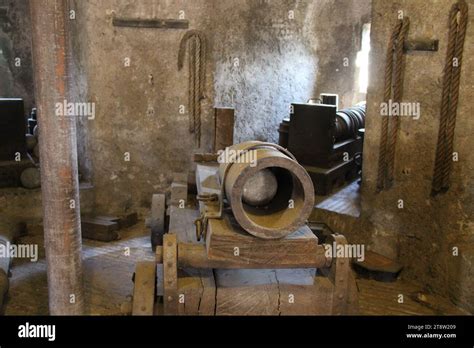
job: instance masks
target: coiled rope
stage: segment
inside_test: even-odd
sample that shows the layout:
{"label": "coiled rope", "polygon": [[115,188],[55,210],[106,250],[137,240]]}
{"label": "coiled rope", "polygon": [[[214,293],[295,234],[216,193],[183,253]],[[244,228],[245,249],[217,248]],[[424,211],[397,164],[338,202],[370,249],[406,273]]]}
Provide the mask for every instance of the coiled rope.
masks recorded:
{"label": "coiled rope", "polygon": [[459,92],[461,69],[462,56],[468,21],[468,7],[465,1],[461,0],[454,4],[450,10],[449,19],[449,31],[445,65],[443,73],[443,85],[440,115],[440,122],[435,163],[432,185],[432,195],[434,196],[439,193],[445,192],[449,189],[453,158],[453,148]]}
{"label": "coiled rope", "polygon": [[[409,24],[409,18],[405,17],[397,22],[389,41],[386,58],[384,90],[384,102],[388,104],[391,99],[395,102],[400,102],[403,95],[403,47],[408,34]],[[383,117],[380,142],[377,184],[377,190],[380,191],[390,187],[394,179],[394,174],[395,152],[400,125],[400,119],[398,116],[392,117],[388,115]],[[393,117],[395,122],[390,122]]]}
{"label": "coiled rope", "polygon": [[205,87],[206,65],[205,67],[207,43],[205,35],[201,32],[196,30],[190,30],[182,37],[178,54],[178,70],[182,69],[184,65],[184,61],[186,52],[186,48],[188,48],[189,62],[188,108],[190,117],[189,130],[190,132],[195,134],[195,143],[197,147],[200,147],[201,137],[201,101],[205,98],[204,93]]}

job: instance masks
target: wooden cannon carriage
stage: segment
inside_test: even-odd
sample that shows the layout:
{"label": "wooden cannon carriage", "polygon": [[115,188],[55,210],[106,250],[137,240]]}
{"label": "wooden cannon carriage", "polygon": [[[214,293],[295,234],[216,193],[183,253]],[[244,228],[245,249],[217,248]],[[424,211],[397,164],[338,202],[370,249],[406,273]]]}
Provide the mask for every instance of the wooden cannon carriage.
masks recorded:
{"label": "wooden cannon carriage", "polygon": [[[156,262],[139,262],[136,267],[133,306],[133,315],[333,315],[356,314],[358,309],[357,289],[350,265],[350,259],[333,256],[324,245],[318,243],[318,239],[308,226],[303,226],[290,235],[282,239],[263,240],[247,233],[236,223],[231,211],[224,210],[221,219],[207,219],[205,238],[198,239],[195,223],[202,224],[203,213],[217,209],[212,199],[194,202],[188,199],[187,176],[178,175],[172,185],[171,199],[168,207],[169,219],[169,229],[156,248]],[[197,164],[196,177],[198,197],[211,197],[220,190],[218,165],[211,163]],[[152,216],[148,223],[155,235],[164,230],[165,212],[165,195],[153,195]],[[327,243],[346,244],[346,239],[341,235],[331,235]]]}

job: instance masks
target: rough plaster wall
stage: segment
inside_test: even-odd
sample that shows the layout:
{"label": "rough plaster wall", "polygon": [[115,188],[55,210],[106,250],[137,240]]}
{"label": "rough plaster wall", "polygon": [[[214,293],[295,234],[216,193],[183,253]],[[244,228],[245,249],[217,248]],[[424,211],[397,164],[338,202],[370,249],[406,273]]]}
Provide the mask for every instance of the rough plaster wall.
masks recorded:
{"label": "rough plaster wall", "polygon": [[[284,117],[288,117],[290,104],[294,102],[304,102],[322,92],[332,92],[341,94],[341,105],[348,106],[358,97],[355,91],[355,58],[360,47],[361,26],[370,19],[370,1],[340,0],[328,0],[312,1],[290,0],[262,1],[252,0],[217,1],[215,27],[215,57],[216,63],[215,83],[216,105],[221,106],[234,107],[236,111],[235,138],[236,142],[254,139],[277,142],[278,138],[278,125]],[[350,63],[349,67],[343,66],[343,57],[348,57]]]}
{"label": "rough plaster wall", "polygon": [[[93,183],[95,187],[97,211],[121,213],[124,209],[149,208],[151,193],[168,189],[172,171],[183,172],[192,168],[193,141],[188,132],[188,115],[179,115],[179,105],[187,105],[188,76],[187,69],[178,73],[176,66],[178,46],[184,30],[114,28],[111,23],[112,16],[138,18],[176,18],[182,9],[191,27],[206,32],[210,42],[207,83],[207,99],[203,105],[204,115],[204,144],[212,144],[212,106],[232,106],[236,108],[236,142],[251,139],[277,141],[278,123],[289,114],[289,103],[304,102],[315,93],[318,56],[336,49],[334,45],[329,48],[319,44],[319,37],[316,22],[323,21],[330,27],[333,19],[320,16],[321,7],[332,6],[351,13],[343,17],[357,22],[357,26],[347,26],[339,34],[351,36],[362,23],[354,1],[348,7],[332,1],[259,1],[255,0],[145,1],[137,2],[105,0],[105,1],[76,2],[78,15],[85,18],[85,30],[78,32],[81,48],[87,61],[84,65],[87,76],[88,100],[96,103],[96,119],[87,123],[89,142],[88,150],[92,163]],[[124,57],[131,57],[131,67],[123,67]],[[125,152],[130,152],[130,162],[123,161]],[[290,9],[294,11],[295,19],[288,19]],[[364,1],[365,11],[369,13],[368,1]],[[326,85],[331,88],[331,78],[326,78]],[[149,82],[149,74],[153,75],[153,86]],[[239,59],[238,67],[234,66],[235,58]],[[154,115],[147,112],[150,108],[154,108]],[[347,83],[353,86],[352,75]]]}
{"label": "rough plaster wall", "polygon": [[[31,26],[28,0],[0,0],[0,7],[8,7],[7,20],[0,25],[0,41],[3,47],[8,47],[7,57],[9,57],[8,66],[0,66],[0,97],[22,97],[25,101],[25,113],[29,111],[34,105],[33,75],[31,51]],[[20,188],[2,188],[0,192],[0,216],[25,221],[37,223],[42,220],[41,195],[41,189],[32,190]],[[85,27],[83,17],[77,17],[76,20],[70,21],[72,32],[71,39],[72,49],[70,71],[70,83],[71,91],[69,99],[73,101],[82,101],[87,100],[87,84],[84,65],[87,61],[81,46],[80,35]],[[78,119],[77,136],[79,170],[82,181],[90,179],[90,161],[88,154],[87,124],[82,120]],[[93,199],[92,190],[85,185],[81,185],[81,211],[86,214],[91,212]],[[14,57],[21,57],[21,67],[14,67]],[[74,0],[70,2],[74,9]],[[8,89],[8,84],[12,85]]]}
{"label": "rough plaster wall", "polygon": [[[96,102],[96,120],[78,119],[77,133],[79,169],[83,180],[93,182],[97,212],[120,213],[129,208],[149,208],[151,194],[168,189],[172,171],[183,172],[192,168],[193,141],[188,132],[188,115],[178,114],[179,105],[187,105],[188,67],[179,73],[176,69],[178,46],[184,30],[114,28],[111,23],[112,17],[151,18],[177,18],[181,10],[190,22],[190,28],[202,30],[207,34],[210,43],[206,100],[203,104],[203,136],[204,150],[209,150],[212,134],[212,106],[235,106],[237,111],[236,141],[251,139],[277,141],[277,127],[282,118],[288,116],[290,102],[303,102],[315,95],[316,75],[324,82],[321,91],[333,91],[343,86],[345,95],[352,92],[353,74],[341,84],[341,75],[333,78],[332,57],[341,57],[341,51],[356,53],[359,48],[358,40],[348,40],[349,47],[342,48],[335,44],[347,37],[360,36],[361,18],[369,13],[369,1],[352,0],[343,4],[339,1],[280,0],[276,1],[240,0],[161,1],[151,0],[137,2],[118,0],[70,0],[70,7],[76,11],[76,20],[70,20],[72,53],[71,70],[71,102]],[[18,9],[17,20],[28,20],[26,0],[15,1],[0,0]],[[336,13],[355,24],[333,27]],[[29,42],[29,31],[16,29],[18,36]],[[131,58],[131,67],[124,67],[125,57]],[[130,152],[130,162],[124,162],[124,152]],[[240,66],[234,70],[234,58],[239,58]],[[294,11],[294,19],[288,19],[289,11]],[[318,72],[318,59],[324,62]],[[153,75],[153,84],[149,83],[149,74]],[[32,94],[32,84],[28,91]]]}
{"label": "rough plaster wall", "polygon": [[[0,7],[7,9],[7,17],[0,20],[0,49],[2,49],[5,61],[0,61],[0,72],[1,76],[0,83],[0,97],[19,97],[24,99],[25,103],[25,113],[29,113],[34,104],[33,83],[33,75],[31,51],[31,23],[29,15],[29,7],[28,0],[0,0]],[[15,58],[21,58],[21,67],[15,66]]]}
{"label": "rough plaster wall", "polygon": [[[173,172],[182,172],[191,169],[191,158],[194,151],[194,141],[188,130],[188,115],[179,113],[179,105],[187,105],[188,69],[177,72],[177,57],[180,40],[185,30],[118,28],[112,26],[112,17],[145,18],[177,18],[180,11],[184,11],[186,18],[190,20],[190,29],[204,30],[212,40],[208,30],[212,1],[139,1],[92,0],[85,2],[77,2],[79,16],[84,16],[86,23],[86,31],[81,41],[87,43],[81,48],[86,50],[87,64],[88,100],[96,103],[96,119],[87,123],[90,140],[89,152],[93,168],[93,183],[95,187],[97,212],[120,213],[127,209],[149,208],[152,193],[165,190],[169,185]],[[207,98],[203,103],[203,144],[210,144],[212,105],[212,66],[209,60],[206,93]],[[124,67],[125,58],[130,58],[130,67]],[[130,162],[125,161],[126,152],[130,154]]]}
{"label": "rough plaster wall", "polygon": [[[303,31],[314,18],[309,14],[312,8],[308,1],[271,1],[240,0],[217,2],[217,20],[215,24],[216,42],[216,79],[215,83],[216,97],[216,105],[236,108],[235,141],[258,140],[278,142],[278,125],[284,117],[289,116],[289,105],[293,102],[304,102],[313,95],[313,89],[316,78],[317,66],[317,58],[307,37],[303,37]],[[289,11],[294,11],[294,19],[289,19]]]}
{"label": "rough plaster wall", "polygon": [[359,70],[356,66],[356,57],[361,48],[362,29],[365,23],[370,23],[371,11],[371,0],[325,0],[318,8],[317,17],[311,29],[313,33],[318,33],[317,51],[319,59],[319,68],[317,78],[317,86],[315,96],[321,93],[335,93],[339,95],[340,108],[350,107],[365,99],[366,95],[359,92],[358,80]]}
{"label": "rough plaster wall", "polygon": [[[364,155],[364,167],[362,193],[363,217],[367,219],[366,231],[370,231],[372,247],[387,256],[395,257],[405,265],[404,275],[424,282],[430,289],[443,295],[448,295],[455,301],[474,312],[474,279],[473,275],[474,247],[474,187],[472,183],[474,179],[474,122],[472,118],[474,46],[473,39],[474,0],[469,0],[470,18],[464,51],[464,56],[454,150],[459,153],[459,161],[453,165],[451,190],[433,199],[430,194],[439,122],[439,115],[442,85],[442,71],[444,66],[448,32],[447,26],[449,9],[453,1],[440,0],[420,1],[398,1],[374,0],[373,5],[371,67]],[[412,52],[406,55],[404,101],[421,103],[421,116],[420,120],[402,119],[396,157],[395,186],[388,191],[375,194],[380,129],[381,125],[380,106],[383,96],[383,82],[386,44],[397,18],[397,10],[402,10],[411,20],[409,39],[420,38],[440,39],[439,51],[435,53]],[[459,256],[453,256],[451,249],[455,246],[459,248]],[[397,209],[398,199],[404,200],[404,209]]]}

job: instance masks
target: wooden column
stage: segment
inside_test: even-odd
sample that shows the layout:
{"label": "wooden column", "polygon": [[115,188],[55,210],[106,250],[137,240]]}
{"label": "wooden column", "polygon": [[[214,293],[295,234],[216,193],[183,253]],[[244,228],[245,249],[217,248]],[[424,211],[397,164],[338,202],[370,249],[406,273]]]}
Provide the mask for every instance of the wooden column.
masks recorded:
{"label": "wooden column", "polygon": [[69,51],[68,9],[66,0],[30,1],[32,21],[32,34],[35,86],[35,96],[38,112],[39,136],[41,167],[42,198],[44,217],[44,226],[50,315],[82,315],[84,305],[82,277],[80,213],[76,134],[76,121],[74,117],[56,115],[55,105],[69,99],[68,73]]}
{"label": "wooden column", "polygon": [[214,117],[215,123],[215,132],[214,151],[215,153],[220,150],[224,150],[226,147],[233,145],[234,126],[235,118],[234,113],[234,109],[230,108],[215,108],[215,113]]}

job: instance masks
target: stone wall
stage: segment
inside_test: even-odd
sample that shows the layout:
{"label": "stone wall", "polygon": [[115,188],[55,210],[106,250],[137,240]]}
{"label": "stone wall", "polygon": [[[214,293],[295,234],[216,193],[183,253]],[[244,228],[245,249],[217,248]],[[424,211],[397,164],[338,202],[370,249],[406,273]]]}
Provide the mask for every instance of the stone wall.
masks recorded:
{"label": "stone wall", "polygon": [[[194,149],[194,143],[188,129],[188,115],[179,113],[181,104],[187,107],[188,74],[187,69],[177,70],[177,59],[180,40],[185,31],[148,28],[141,29],[116,27],[112,26],[112,18],[178,18],[181,10],[190,22],[190,29],[201,29],[212,40],[208,30],[212,6],[210,1],[149,1],[131,2],[107,0],[103,1],[76,1],[77,18],[84,23],[77,28],[76,37],[83,55],[87,86],[87,100],[96,104],[96,118],[84,122],[88,135],[87,155],[91,162],[91,176],[96,196],[97,212],[120,213],[128,209],[149,209],[152,193],[165,190],[169,185],[173,172],[183,172],[191,169],[191,160]],[[203,103],[203,145],[210,144],[212,121],[213,90],[212,61],[208,59],[207,72],[206,99]]]}
{"label": "stone wall", "polygon": [[34,104],[33,81],[33,75],[31,51],[31,23],[29,13],[29,6],[27,0],[0,0],[0,13],[4,13],[4,16],[0,14],[0,49],[2,53],[0,56],[0,97],[16,97],[23,98],[25,102],[25,112],[29,113]]}
{"label": "stone wall", "polygon": [[[367,224],[365,231],[374,249],[387,256],[395,258],[405,265],[404,276],[421,281],[428,289],[449,297],[469,310],[474,311],[474,281],[472,275],[472,268],[474,257],[474,161],[474,121],[472,117],[474,47],[473,38],[474,0],[467,1],[470,7],[470,19],[465,43],[454,151],[459,153],[459,161],[454,163],[450,190],[432,199],[430,195],[438,132],[442,85],[442,74],[445,58],[448,34],[448,14],[453,1],[438,0],[422,1],[398,1],[374,0],[372,13],[371,64],[364,156],[364,166],[362,192],[362,215]],[[438,52],[411,52],[406,55],[404,102],[420,103],[421,115],[418,120],[408,117],[401,118],[401,128],[396,152],[395,185],[389,190],[376,194],[376,180],[381,123],[380,106],[383,100],[383,88],[386,45],[397,19],[399,9],[410,19],[409,39],[423,38],[440,40]],[[453,255],[453,247],[459,248],[459,256]],[[403,200],[403,209],[399,209],[399,200]]]}
{"label": "stone wall", "polygon": [[[179,107],[187,104],[188,79],[187,70],[177,71],[177,58],[179,43],[185,30],[117,28],[112,25],[112,16],[134,18],[177,18],[181,14],[190,21],[190,28],[205,32],[209,40],[206,99],[203,103],[203,150],[210,150],[212,135],[212,110],[214,106],[232,107],[236,109],[236,141],[256,139],[276,142],[278,125],[289,113],[289,105],[293,102],[304,102],[318,92],[341,92],[349,105],[354,98],[355,71],[353,66],[343,67],[343,57],[349,57],[352,63],[360,47],[361,28],[370,16],[370,1],[312,1],[285,0],[271,1],[244,0],[152,1],[129,2],[108,0],[93,0],[85,2],[76,0],[77,14],[76,49],[83,58],[80,64],[84,69],[88,101],[96,103],[96,119],[85,123],[88,138],[86,152],[90,162],[90,172],[95,189],[97,210],[109,213],[120,213],[126,209],[149,209],[151,193],[167,190],[173,173],[192,170],[193,139],[188,130],[188,114],[179,114]],[[130,67],[123,66],[125,58],[130,58]],[[128,152],[131,161],[123,161]],[[318,78],[325,82],[318,85]]]}
{"label": "stone wall", "polygon": [[[217,1],[217,14],[214,27],[216,68],[215,83],[216,105],[236,108],[236,141],[256,140],[278,141],[278,125],[284,117],[288,117],[290,104],[294,102],[305,102],[312,97],[317,97],[321,92],[338,93],[341,97],[341,106],[349,106],[360,96],[355,92],[356,78],[355,58],[360,48],[360,41],[363,23],[370,22],[370,1],[340,1],[271,1],[240,0],[236,1]],[[349,65],[343,64],[346,57]]]}

